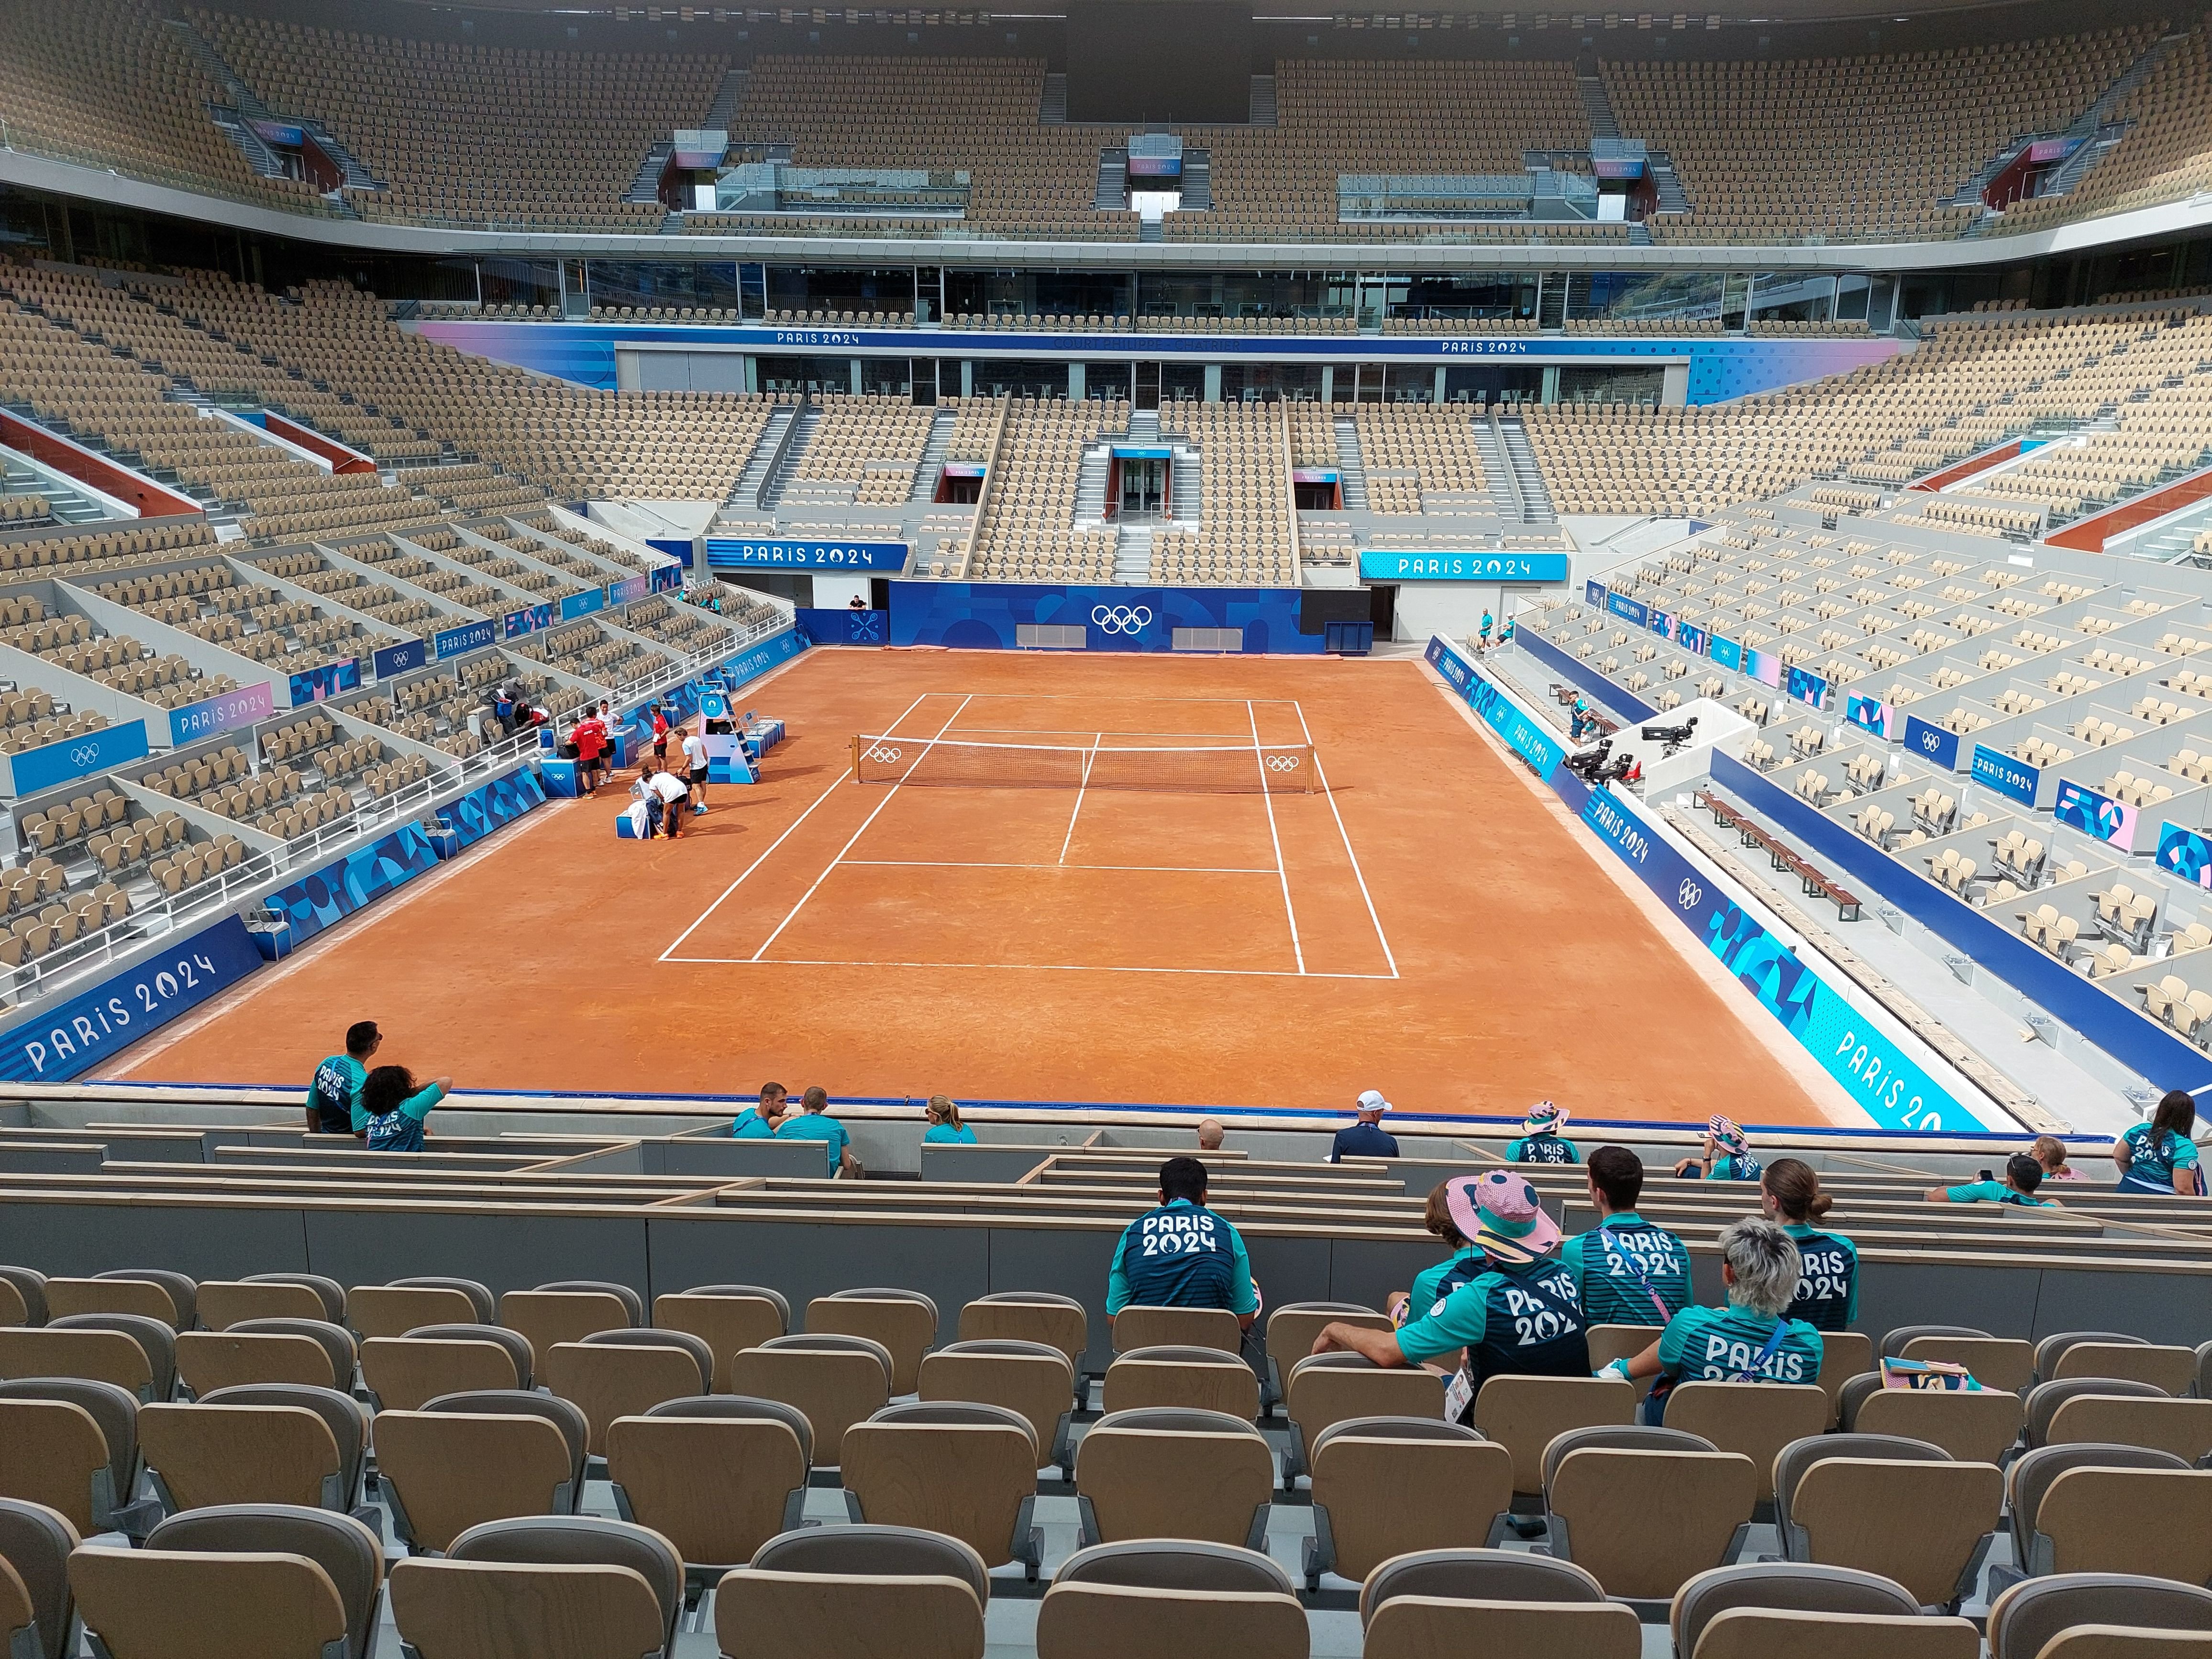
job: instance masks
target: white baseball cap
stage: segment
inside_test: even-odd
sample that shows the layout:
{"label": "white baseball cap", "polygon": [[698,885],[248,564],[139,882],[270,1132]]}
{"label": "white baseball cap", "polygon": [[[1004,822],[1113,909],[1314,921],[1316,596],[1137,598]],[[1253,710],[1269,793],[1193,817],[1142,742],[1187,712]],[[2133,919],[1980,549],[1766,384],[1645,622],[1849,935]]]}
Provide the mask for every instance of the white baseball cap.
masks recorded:
{"label": "white baseball cap", "polygon": [[1380,1114],[1392,1109],[1391,1103],[1377,1091],[1369,1090],[1364,1091],[1358,1097],[1357,1109],[1361,1114]]}

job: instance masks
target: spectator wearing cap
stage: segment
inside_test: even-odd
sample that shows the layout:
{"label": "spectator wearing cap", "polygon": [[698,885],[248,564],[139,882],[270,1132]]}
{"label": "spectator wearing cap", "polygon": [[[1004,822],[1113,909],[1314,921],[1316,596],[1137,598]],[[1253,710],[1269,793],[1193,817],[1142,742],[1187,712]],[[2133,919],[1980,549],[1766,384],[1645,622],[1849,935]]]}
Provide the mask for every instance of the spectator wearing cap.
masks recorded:
{"label": "spectator wearing cap", "polygon": [[1637,1210],[1644,1174],[1640,1158],[1629,1149],[1609,1146],[1594,1150],[1587,1165],[1589,1196],[1599,1218],[1593,1230],[1564,1241],[1560,1258],[1575,1279],[1582,1308],[1589,1324],[1664,1325],[1692,1301],[1686,1247],[1679,1236],[1642,1218]]}
{"label": "spectator wearing cap", "polygon": [[1574,1280],[1556,1254],[1560,1229],[1543,1212],[1533,1186],[1515,1172],[1496,1169],[1479,1176],[1453,1177],[1445,1182],[1445,1209],[1455,1229],[1482,1251],[1482,1270],[1445,1296],[1439,1305],[1390,1333],[1331,1322],[1319,1334],[1313,1352],[1352,1351],[1385,1368],[1443,1360],[1465,1351],[1446,1397],[1446,1418],[1466,1422],[1483,1382],[1497,1375],[1586,1375],[1589,1367],[1586,1328]]}
{"label": "spectator wearing cap", "polygon": [[1580,1155],[1575,1145],[1559,1133],[1569,1116],[1568,1109],[1547,1100],[1532,1106],[1524,1121],[1524,1136],[1509,1144],[1505,1155],[1509,1162],[1565,1165],[1580,1163]]}
{"label": "spectator wearing cap", "polygon": [[1763,1167],[1760,1161],[1748,1153],[1747,1139],[1741,1128],[1725,1115],[1715,1115],[1709,1120],[1701,1158],[1680,1162],[1674,1172],[1678,1178],[1712,1180],[1754,1181],[1759,1179]]}
{"label": "spectator wearing cap", "polygon": [[1206,1207],[1207,1173],[1196,1158],[1177,1156],[1164,1162],[1159,1174],[1159,1205],[1128,1224],[1117,1244],[1109,1267],[1106,1308],[1109,1321],[1129,1305],[1224,1309],[1235,1314],[1248,1331],[1259,1313],[1259,1298],[1244,1242],[1231,1222]]}
{"label": "spectator wearing cap", "polygon": [[2035,1196],[2044,1176],[2040,1164],[2026,1153],[2014,1153],[2007,1159],[2002,1179],[1984,1179],[1954,1186],[1930,1188],[1923,1195],[1929,1200],[1957,1203],[1991,1202],[2018,1206],[2038,1207],[2059,1207],[2057,1200]]}
{"label": "spectator wearing cap", "polygon": [[1358,1121],[1335,1133],[1328,1163],[1340,1164],[1345,1157],[1395,1158],[1401,1154],[1397,1140],[1379,1127],[1382,1115],[1393,1109],[1390,1103],[1376,1090],[1363,1091],[1357,1103]]}
{"label": "spectator wearing cap", "polygon": [[1680,1382],[1705,1381],[1814,1384],[1819,1377],[1824,1352],[1822,1334],[1810,1324],[1785,1316],[1802,1272],[1798,1245],[1781,1226],[1763,1218],[1748,1218],[1729,1224],[1718,1237],[1728,1304],[1725,1308],[1689,1307],[1670,1318],[1659,1339],[1639,1354],[1612,1362],[1595,1375],[1636,1380],[1657,1378],[1644,1407],[1644,1421],[1653,1425],[1663,1425],[1666,1398]]}

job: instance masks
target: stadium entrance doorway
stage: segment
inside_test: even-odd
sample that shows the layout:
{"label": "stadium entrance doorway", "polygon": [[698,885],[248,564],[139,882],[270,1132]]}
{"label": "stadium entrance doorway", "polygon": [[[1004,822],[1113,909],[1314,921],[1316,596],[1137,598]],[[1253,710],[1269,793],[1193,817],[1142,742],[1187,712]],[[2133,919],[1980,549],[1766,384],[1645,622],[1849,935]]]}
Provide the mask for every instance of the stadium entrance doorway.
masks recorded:
{"label": "stadium entrance doorway", "polygon": [[1167,507],[1168,459],[1152,456],[1117,457],[1120,488],[1119,516],[1126,520],[1149,520],[1164,516]]}

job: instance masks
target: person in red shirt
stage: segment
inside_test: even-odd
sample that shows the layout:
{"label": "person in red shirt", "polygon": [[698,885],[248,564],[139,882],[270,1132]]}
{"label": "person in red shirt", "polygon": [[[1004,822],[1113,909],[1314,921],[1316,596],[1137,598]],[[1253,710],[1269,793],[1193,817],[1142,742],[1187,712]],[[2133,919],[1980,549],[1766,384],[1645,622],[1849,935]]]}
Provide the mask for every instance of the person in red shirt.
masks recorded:
{"label": "person in red shirt", "polygon": [[605,763],[605,754],[609,738],[605,725],[594,710],[587,707],[584,714],[572,728],[571,739],[576,750],[580,782],[585,797],[594,795]]}
{"label": "person in red shirt", "polygon": [[657,703],[652,708],[653,750],[656,761],[665,769],[668,741],[672,728],[664,708]]}

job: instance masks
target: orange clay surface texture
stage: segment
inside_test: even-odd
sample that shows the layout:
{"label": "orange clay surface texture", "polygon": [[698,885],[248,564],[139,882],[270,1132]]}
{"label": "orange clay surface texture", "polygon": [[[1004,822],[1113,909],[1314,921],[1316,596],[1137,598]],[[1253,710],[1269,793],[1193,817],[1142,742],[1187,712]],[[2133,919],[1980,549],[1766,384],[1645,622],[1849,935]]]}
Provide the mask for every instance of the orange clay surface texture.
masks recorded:
{"label": "orange clay surface texture", "polygon": [[[617,841],[618,794],[550,805],[444,872],[347,922],[244,989],[209,1021],[121,1070],[124,1076],[232,1083],[302,1082],[354,1019],[374,1018],[386,1032],[384,1056],[467,1088],[744,1094],[769,1078],[848,1095],[1340,1108],[1372,1086],[1407,1110],[1497,1115],[1554,1097],[1589,1116],[1702,1119],[1711,1098],[1753,1103],[1761,1121],[1823,1121],[1774,1058],[1414,662],[816,650],[742,700],[788,723],[758,786],[719,786],[679,841]],[[896,738],[1129,747],[1313,744],[1328,791],[1219,794],[854,782],[851,738],[863,731]]]}

